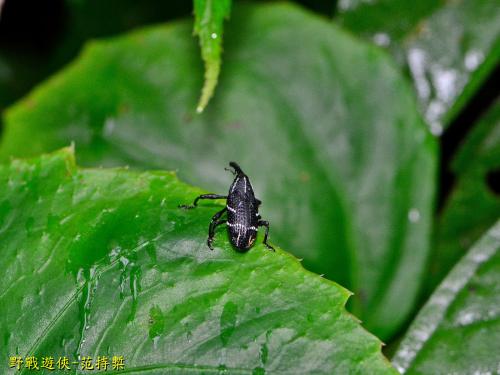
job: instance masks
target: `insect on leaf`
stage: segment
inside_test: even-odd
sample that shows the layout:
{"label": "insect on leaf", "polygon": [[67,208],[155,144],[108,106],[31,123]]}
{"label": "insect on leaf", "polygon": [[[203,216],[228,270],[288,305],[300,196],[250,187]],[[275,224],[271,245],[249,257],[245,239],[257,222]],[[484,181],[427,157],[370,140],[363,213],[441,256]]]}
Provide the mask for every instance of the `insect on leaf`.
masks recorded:
{"label": "insect on leaf", "polygon": [[77,61],[7,112],[0,150],[0,159],[8,160],[12,156],[26,156],[63,147],[75,140],[79,162],[87,166],[112,166],[129,165],[134,168],[175,169],[184,180],[215,193],[226,194],[231,178],[223,168],[230,160],[237,160],[251,178],[257,198],[264,202],[258,211],[271,223],[271,243],[279,243],[304,261],[305,267],[354,291],[351,309],[371,331],[386,341],[407,318],[416,301],[428,252],[435,186],[436,144],[419,113],[411,87],[384,52],[355,38],[330,22],[291,4],[272,2],[268,4],[253,3],[235,6],[225,39],[224,68],[217,90],[217,97],[201,116],[193,116],[193,103],[197,101],[201,77],[197,45],[191,35],[191,20],[146,29],[89,45]]}
{"label": "insect on leaf", "polygon": [[353,316],[345,311],[344,304],[351,293],[338,285],[305,270],[297,259],[277,247],[273,253],[259,242],[249,252],[242,254],[231,248],[226,231],[220,230],[211,252],[206,245],[207,228],[211,217],[221,206],[216,204],[204,204],[188,212],[177,207],[180,203],[194,199],[201,191],[180,182],[172,172],[134,172],[124,169],[78,169],[71,150],[66,149],[34,160],[16,160],[0,167],[0,268],[3,272],[0,287],[0,358],[20,355],[67,357],[78,362],[78,357],[123,356],[127,371],[137,374],[201,374],[226,372],[231,374],[344,373],[365,373],[390,374],[396,372],[380,352],[381,342],[362,328]]}

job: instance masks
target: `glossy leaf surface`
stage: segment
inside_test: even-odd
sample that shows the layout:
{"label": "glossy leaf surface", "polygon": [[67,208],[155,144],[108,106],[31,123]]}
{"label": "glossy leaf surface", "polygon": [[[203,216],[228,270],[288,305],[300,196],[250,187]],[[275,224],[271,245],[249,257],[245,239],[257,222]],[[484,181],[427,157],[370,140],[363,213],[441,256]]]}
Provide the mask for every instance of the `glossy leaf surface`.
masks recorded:
{"label": "glossy leaf surface", "polygon": [[433,133],[440,134],[475,92],[480,85],[500,61],[500,8],[497,1],[485,0],[463,0],[453,1],[427,0],[411,2],[403,0],[382,0],[370,1],[344,0],[339,2],[338,20],[344,26],[386,48],[394,55],[402,67],[410,72],[424,113]]}
{"label": "glossy leaf surface", "polygon": [[469,247],[499,218],[500,210],[500,101],[497,101],[490,110],[475,127],[458,153],[452,165],[452,169],[457,177],[457,182],[437,225],[436,238],[436,250],[432,252],[431,267],[431,276],[428,281],[428,290],[433,290],[452,267],[466,252]]}
{"label": "glossy leaf surface", "polygon": [[67,356],[73,361],[79,357],[124,356],[127,373],[168,374],[251,374],[322,373],[395,373],[380,352],[380,342],[364,330],[343,307],[350,293],[336,284],[304,270],[296,259],[279,249],[272,253],[261,244],[262,237],[248,253],[238,253],[230,246],[226,230],[218,230],[213,252],[206,247],[207,226],[211,217],[222,206],[208,202],[193,210],[181,210],[177,205],[191,201],[201,192],[179,182],[172,172],[131,172],[125,169],[78,169],[70,149],[65,150],[28,161],[16,161],[0,167],[0,266],[2,270],[0,289],[0,357],[13,356]]}
{"label": "glossy leaf surface", "polygon": [[184,180],[223,195],[230,186],[225,168],[230,160],[237,161],[251,178],[257,195],[262,201],[262,216],[271,223],[271,238],[304,260],[304,266],[355,291],[353,310],[372,331],[384,338],[393,333],[413,308],[427,254],[435,183],[435,144],[420,117],[410,88],[388,58],[375,47],[360,42],[328,22],[290,5],[237,6],[228,24],[224,67],[214,101],[201,116],[193,114],[203,76],[198,48],[191,34],[192,24],[185,22],[150,29],[91,45],[74,65],[51,80],[8,112],[0,153],[5,160],[11,155],[30,155],[64,146],[74,139],[81,163],[85,165],[128,165],[141,168],[176,169]]}
{"label": "glossy leaf surface", "polygon": [[494,373],[498,371],[498,342],[500,342],[500,220],[474,245],[468,253],[454,268],[435,292],[416,318],[402,342],[394,358],[393,362],[400,372],[410,374],[435,374],[450,373],[457,374]]}
{"label": "glossy leaf surface", "polygon": [[197,112],[202,112],[213,95],[218,79],[220,71],[222,48],[223,26],[224,20],[229,17],[231,6],[231,0],[194,0],[194,12],[195,18],[194,29],[199,38],[202,56],[205,63],[205,80],[200,99],[197,108]]}

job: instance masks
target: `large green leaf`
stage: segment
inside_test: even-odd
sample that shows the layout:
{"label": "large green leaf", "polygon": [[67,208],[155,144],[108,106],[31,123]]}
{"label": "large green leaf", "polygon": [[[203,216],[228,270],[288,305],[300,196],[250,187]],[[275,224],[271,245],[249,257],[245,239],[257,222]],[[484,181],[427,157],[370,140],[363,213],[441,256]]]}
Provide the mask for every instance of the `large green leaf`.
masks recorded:
{"label": "large green leaf", "polygon": [[231,5],[231,0],[194,0],[194,7],[195,21],[194,28],[195,32],[199,37],[202,56],[205,63],[205,80],[200,99],[197,108],[197,112],[202,112],[213,95],[218,79],[220,71],[222,47],[223,25],[224,20],[229,17]]}
{"label": "large green leaf", "polygon": [[222,207],[216,204],[202,204],[198,209],[188,211],[177,208],[180,203],[190,202],[201,192],[179,182],[172,172],[131,172],[125,169],[77,169],[70,149],[30,161],[16,161],[0,167],[0,266],[2,273],[0,288],[0,357],[18,356],[54,357],[67,356],[72,360],[89,356],[124,356],[127,372],[138,373],[206,374],[213,373],[249,374],[322,373],[395,373],[380,352],[381,342],[361,328],[358,323],[343,307],[350,293],[336,284],[304,270],[296,259],[279,249],[272,253],[259,242],[247,253],[238,253],[229,245],[227,232],[219,230],[211,252],[206,245],[207,226],[212,215]]}
{"label": "large green leaf", "polygon": [[436,251],[432,252],[431,271],[427,289],[432,291],[436,285],[465,253],[470,246],[498,219],[500,211],[500,198],[488,183],[489,179],[491,183],[496,171],[497,179],[500,166],[500,101],[497,101],[492,108],[476,126],[457,155],[452,165],[452,170],[457,176],[457,182],[437,225],[436,240]]}
{"label": "large green leaf", "polygon": [[386,339],[406,319],[414,304],[427,254],[435,183],[435,143],[419,116],[411,90],[387,57],[375,47],[359,42],[330,23],[288,4],[237,7],[229,23],[225,43],[225,61],[216,96],[206,112],[199,116],[194,111],[202,78],[202,67],[190,22],[175,23],[92,44],[74,65],[42,86],[8,113],[0,153],[5,160],[11,155],[30,155],[60,147],[74,139],[83,165],[130,165],[136,167],[177,169],[183,179],[217,193],[226,193],[229,184],[223,167],[231,160],[237,160],[251,178],[262,201],[263,216],[271,222],[271,237],[303,259],[306,267],[354,290],[354,311],[372,331]]}
{"label": "large green leaf", "polygon": [[421,311],[403,340],[393,360],[394,365],[403,373],[416,374],[449,374],[498,373],[500,328],[500,219],[472,248],[469,252],[455,267],[439,287]]}
{"label": "large green leaf", "polygon": [[370,1],[344,0],[339,2],[338,22],[356,33],[364,36],[389,49],[401,65],[410,72],[426,118],[435,134],[440,134],[461,109],[500,60],[500,9],[498,2],[490,0],[458,0],[454,1],[428,0],[411,2],[404,0],[380,0]]}

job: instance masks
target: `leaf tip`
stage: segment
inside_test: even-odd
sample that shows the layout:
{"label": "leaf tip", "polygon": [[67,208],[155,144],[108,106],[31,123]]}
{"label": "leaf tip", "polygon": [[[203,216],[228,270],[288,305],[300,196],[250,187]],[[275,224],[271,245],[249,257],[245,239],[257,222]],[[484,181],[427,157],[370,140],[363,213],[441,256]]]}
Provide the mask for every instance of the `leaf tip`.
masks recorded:
{"label": "leaf tip", "polygon": [[65,148],[68,152],[74,155],[75,153],[75,142],[74,140],[70,142],[70,145]]}
{"label": "leaf tip", "polygon": [[220,60],[215,61],[206,61],[204,83],[199,101],[196,110],[197,113],[202,113],[206,107],[213,95],[218,82],[218,78],[220,70]]}
{"label": "leaf tip", "polygon": [[58,150],[53,153],[54,155],[58,155],[59,153],[63,159],[66,166],[66,170],[70,173],[76,168],[75,146],[75,145],[74,141],[72,141],[69,145],[59,150]]}

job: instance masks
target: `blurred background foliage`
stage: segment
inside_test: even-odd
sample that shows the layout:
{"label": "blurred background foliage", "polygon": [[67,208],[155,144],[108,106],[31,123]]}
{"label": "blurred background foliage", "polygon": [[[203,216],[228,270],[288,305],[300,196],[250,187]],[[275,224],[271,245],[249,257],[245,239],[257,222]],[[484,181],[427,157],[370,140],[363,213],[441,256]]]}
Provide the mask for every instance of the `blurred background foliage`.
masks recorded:
{"label": "blurred background foliage", "polygon": [[56,71],[76,56],[85,42],[90,39],[112,35],[144,25],[162,22],[172,19],[190,15],[192,11],[192,2],[179,0],[166,2],[154,0],[137,1],[121,0],[100,1],[96,0],[51,0],[43,1],[22,0],[18,1],[5,1],[0,22],[0,106],[4,108],[27,92],[37,83]]}
{"label": "blurred background foliage", "polygon": [[[264,202],[263,210],[274,224],[272,238],[304,260],[305,266],[355,291],[352,308],[370,330],[388,342],[395,340],[448,271],[498,218],[500,204],[498,78],[500,54],[500,8],[495,0],[428,0],[409,5],[405,0],[381,0],[297,1],[298,7],[269,7],[269,15],[259,7],[277,4],[272,1],[236,2],[225,25],[220,82],[204,114],[197,116],[195,111],[203,83],[203,67],[193,32],[191,1],[68,0],[48,1],[6,0],[0,21],[0,102],[5,126],[0,157],[33,155],[63,146],[75,138],[79,162],[85,165],[130,165],[140,168],[178,169],[183,180],[220,193],[228,183],[222,167],[229,154],[250,167]],[[3,111],[41,82],[76,58],[87,41],[178,19],[170,33],[151,31],[91,44],[76,63],[8,111]],[[151,57],[138,69],[128,64],[136,50]],[[163,61],[174,61],[170,71],[156,74],[154,85],[146,82]],[[245,144],[246,138],[259,141]],[[167,151],[179,147],[177,154]]]}

